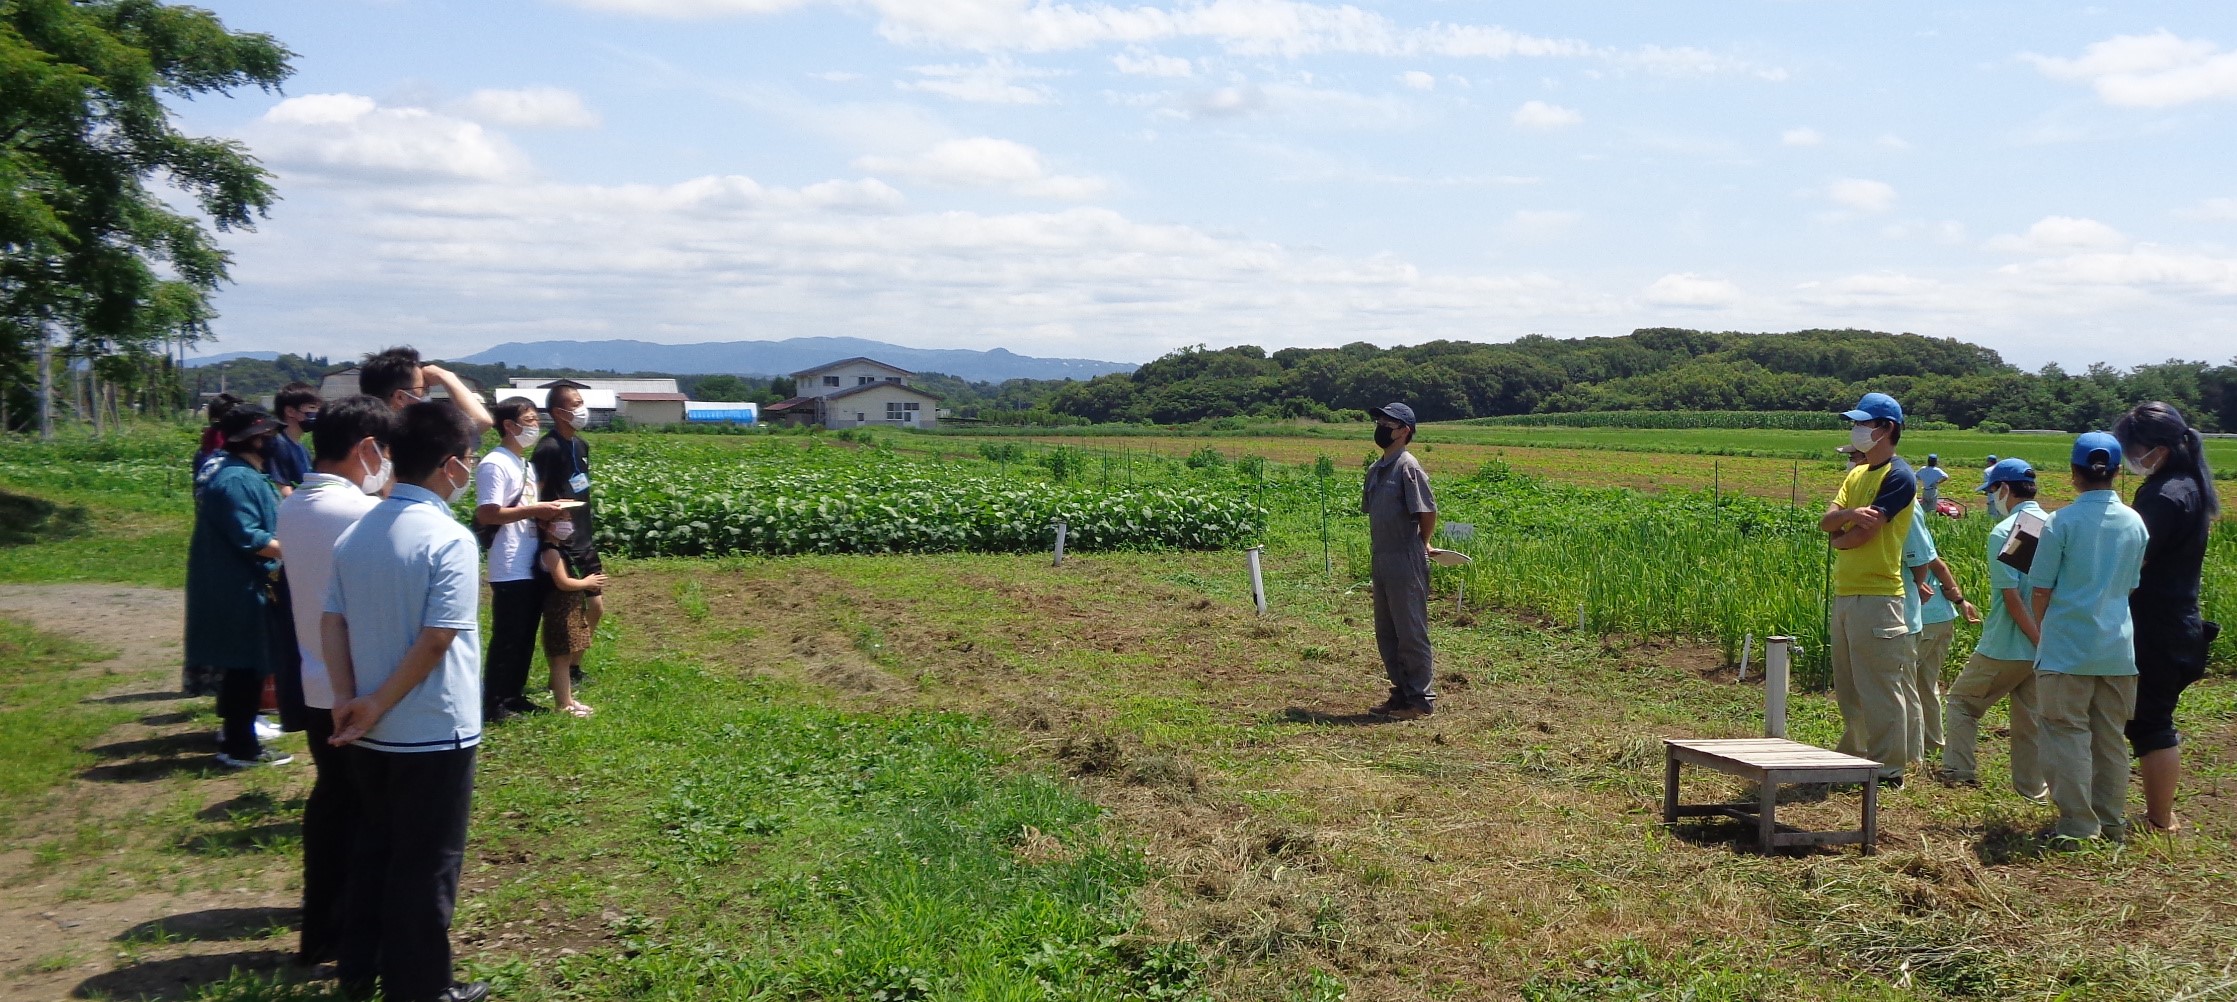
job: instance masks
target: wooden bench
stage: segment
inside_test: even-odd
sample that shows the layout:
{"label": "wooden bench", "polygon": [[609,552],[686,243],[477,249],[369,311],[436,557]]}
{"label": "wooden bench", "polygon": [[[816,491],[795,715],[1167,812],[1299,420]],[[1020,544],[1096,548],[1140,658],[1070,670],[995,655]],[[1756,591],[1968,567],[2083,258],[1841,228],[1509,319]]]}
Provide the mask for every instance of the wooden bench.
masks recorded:
{"label": "wooden bench", "polygon": [[[1826,750],[1782,738],[1746,739],[1665,739],[1666,759],[1664,822],[1673,824],[1681,817],[1723,816],[1756,823],[1759,850],[1767,852],[1776,847],[1815,845],[1859,844],[1866,855],[1874,852],[1877,834],[1877,780],[1880,762]],[[1797,783],[1860,783],[1863,789],[1862,828],[1853,831],[1811,832],[1776,823],[1776,792],[1781,785]],[[1684,805],[1679,802],[1679,777],[1682,764],[1691,764],[1756,781],[1759,803]]]}

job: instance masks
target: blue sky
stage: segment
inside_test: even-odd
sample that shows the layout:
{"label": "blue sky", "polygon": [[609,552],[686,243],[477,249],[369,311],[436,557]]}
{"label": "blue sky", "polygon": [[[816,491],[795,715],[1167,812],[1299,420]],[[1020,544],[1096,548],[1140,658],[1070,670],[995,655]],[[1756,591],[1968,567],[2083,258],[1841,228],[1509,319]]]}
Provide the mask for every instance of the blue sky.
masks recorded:
{"label": "blue sky", "polygon": [[2237,7],[2195,3],[1925,5],[1807,0],[1617,6],[1567,3],[1033,2],[1026,0],[598,0],[461,4],[397,0],[212,3],[233,28],[271,32],[300,54],[287,91],[182,105],[188,128],[241,138],[278,173],[284,199],[257,232],[229,238],[238,258],[212,350],[307,350],[346,356],[395,341],[460,355],[504,340],[630,338],[671,342],[845,334],[918,345],[1141,361],[1186,344],[1292,346],[1620,334],[1642,325],[1754,330],[1849,326],[1967,338],[2026,366],[2237,356],[2237,179],[2233,179]]}

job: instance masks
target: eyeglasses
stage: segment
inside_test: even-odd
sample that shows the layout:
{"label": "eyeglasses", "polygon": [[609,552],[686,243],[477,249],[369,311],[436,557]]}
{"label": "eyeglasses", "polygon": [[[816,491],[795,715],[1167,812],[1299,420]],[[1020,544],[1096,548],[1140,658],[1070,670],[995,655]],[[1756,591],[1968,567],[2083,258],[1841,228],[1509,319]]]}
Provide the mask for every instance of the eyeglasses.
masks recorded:
{"label": "eyeglasses", "polygon": [[426,384],[404,388],[402,389],[416,399],[423,400],[427,398],[428,390]]}

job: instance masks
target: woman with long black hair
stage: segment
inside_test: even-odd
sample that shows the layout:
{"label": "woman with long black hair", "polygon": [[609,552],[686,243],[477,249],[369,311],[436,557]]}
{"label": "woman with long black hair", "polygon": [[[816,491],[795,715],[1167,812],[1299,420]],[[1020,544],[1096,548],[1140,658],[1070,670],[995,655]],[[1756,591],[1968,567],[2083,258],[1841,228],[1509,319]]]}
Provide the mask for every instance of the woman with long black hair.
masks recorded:
{"label": "woman with long black hair", "polygon": [[2182,689],[2203,676],[2208,646],[2217,627],[2202,620],[2198,601],[2207,538],[2221,510],[2201,437],[2172,405],[2155,401],[2137,406],[2116,421],[2112,431],[2123,447],[2124,467],[2143,478],[2132,505],[2143,519],[2150,534],[2139,584],[2130,599],[2138,677],[2137,705],[2126,729],[2144,786],[2147,824],[2152,831],[2172,833],[2182,828],[2172,809],[2179,773],[2179,736],[2173,717]]}

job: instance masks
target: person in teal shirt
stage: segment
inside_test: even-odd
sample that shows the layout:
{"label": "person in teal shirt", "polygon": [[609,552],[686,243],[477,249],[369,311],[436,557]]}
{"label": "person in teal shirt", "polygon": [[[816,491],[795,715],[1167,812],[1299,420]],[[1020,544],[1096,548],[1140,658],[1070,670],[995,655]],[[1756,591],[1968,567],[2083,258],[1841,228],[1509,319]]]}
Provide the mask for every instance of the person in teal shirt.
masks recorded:
{"label": "person in teal shirt", "polygon": [[271,595],[282,550],[276,538],[278,494],[263,470],[265,451],[281,425],[262,410],[244,406],[230,411],[218,426],[225,442],[199,481],[186,570],[184,648],[186,665],[216,671],[220,680],[217,707],[221,722],[219,764],[231,768],[286,764],[292,757],[264,747],[254,729],[266,677],[271,674]]}
{"label": "person in teal shirt", "polygon": [[2119,441],[2105,432],[2089,432],[2077,437],[2070,458],[2076,500],[2054,514],[2046,526],[2028,574],[2032,607],[2039,624],[2035,683],[2043,728],[2041,754],[2058,820],[2050,835],[2058,843],[2124,835],[2128,768],[2124,729],[2134,710],[2137,674],[2128,596],[2138,586],[2148,534],[2142,518],[2124,503],[2112,486],[2123,456]]}
{"label": "person in teal shirt", "polygon": [[1990,532],[1986,548],[1990,603],[1976,648],[1946,693],[1942,782],[1958,786],[1976,786],[1980,720],[1998,701],[2010,696],[2010,774],[2015,792],[2035,801],[2047,800],[2048,792],[2040,764],[2036,704],[2035,665],[2037,627],[2025,589],[2025,573],[1998,559],[2023,515],[2036,519],[2048,517],[2035,501],[2038,490],[2035,470],[2023,459],[2003,460],[1989,467],[1978,490],[1986,495],[1990,514],[2001,519]]}
{"label": "person in teal shirt", "polygon": [[1961,605],[1968,622],[1980,622],[1980,614],[1964,597],[1932,537],[1923,506],[1913,506],[1913,529],[1904,546],[1906,624],[1915,639],[1914,686],[1919,697],[1911,709],[1911,752],[1914,760],[1923,761],[1927,749],[1942,750],[1945,738],[1942,676],[1955,635],[1954,621]]}

